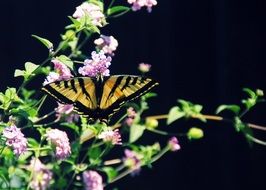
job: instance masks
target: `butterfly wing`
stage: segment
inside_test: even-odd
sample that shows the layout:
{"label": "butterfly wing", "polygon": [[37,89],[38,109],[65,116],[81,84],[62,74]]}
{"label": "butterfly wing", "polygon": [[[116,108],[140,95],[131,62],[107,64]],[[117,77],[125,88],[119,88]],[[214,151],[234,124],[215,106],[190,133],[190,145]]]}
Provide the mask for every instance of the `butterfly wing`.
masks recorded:
{"label": "butterfly wing", "polygon": [[95,83],[93,79],[88,77],[75,77],[77,78],[72,78],[68,80],[54,82],[46,85],[41,89],[53,97],[58,101],[61,103],[66,104],[73,104],[76,111],[81,115],[87,116],[91,118],[95,118],[95,112],[94,112],[97,108],[96,90]]}
{"label": "butterfly wing", "polygon": [[125,75],[116,75],[108,78],[104,81],[102,97],[101,98],[100,105],[100,109],[104,111],[102,111],[103,115],[102,117],[108,118],[118,111],[122,105],[128,101],[135,99],[151,90],[154,86],[158,85],[158,83],[153,80],[149,78],[137,76]]}

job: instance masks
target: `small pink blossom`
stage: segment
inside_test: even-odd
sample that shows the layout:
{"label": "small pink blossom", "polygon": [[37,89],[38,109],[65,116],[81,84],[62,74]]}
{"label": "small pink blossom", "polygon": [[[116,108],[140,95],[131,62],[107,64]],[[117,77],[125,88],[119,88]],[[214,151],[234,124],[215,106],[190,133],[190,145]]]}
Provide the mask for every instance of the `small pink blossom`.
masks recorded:
{"label": "small pink blossom", "polygon": [[30,187],[35,190],[44,190],[48,188],[50,183],[52,179],[52,172],[43,164],[42,164],[40,160],[36,158],[33,158],[30,163],[29,170],[33,172],[32,178],[30,182]]}
{"label": "small pink blossom", "polygon": [[95,77],[99,75],[105,76],[109,76],[110,74],[109,67],[111,64],[111,60],[113,59],[109,56],[105,56],[103,51],[101,51],[98,53],[97,54],[94,50],[91,54],[91,59],[86,59],[84,62],[84,66],[79,68],[78,72],[82,75],[84,76]]}
{"label": "small pink blossom", "polygon": [[155,0],[128,0],[128,3],[131,4],[132,4],[132,10],[135,11],[139,10],[143,7],[145,6],[147,7],[147,11],[150,12],[152,11],[152,7],[156,5],[157,5],[157,1]]}
{"label": "small pink blossom", "polygon": [[13,123],[11,126],[7,127],[3,130],[3,135],[6,139],[6,145],[13,148],[14,152],[16,155],[17,156],[21,155],[22,153],[26,152],[27,148],[27,139],[23,136],[25,135],[21,132],[20,128],[17,128]]}
{"label": "small pink blossom", "polygon": [[151,65],[149,64],[144,63],[140,63],[138,68],[140,72],[141,70],[142,73],[146,73],[150,71]]}
{"label": "small pink blossom", "polygon": [[49,83],[57,81],[70,79],[70,78],[74,76],[71,73],[70,69],[63,63],[56,59],[54,59],[51,61],[54,65],[54,70],[56,70],[49,73],[49,74],[46,78],[43,84],[44,85],[49,84]]}
{"label": "small pink blossom", "polygon": [[168,144],[170,148],[171,151],[176,151],[181,149],[181,146],[180,146],[177,138],[176,137],[172,137],[168,142]]}
{"label": "small pink blossom", "polygon": [[83,178],[83,182],[85,186],[85,190],[103,190],[103,181],[101,175],[100,175],[95,171],[90,170],[88,171],[84,171],[82,176]]}
{"label": "small pink blossom", "polygon": [[141,168],[141,158],[142,156],[134,151],[127,149],[126,148],[124,152],[125,156],[123,159],[124,165],[128,167],[133,170],[135,171],[133,172],[139,172]]}
{"label": "small pink blossom", "polygon": [[47,139],[48,141],[49,139],[54,146],[55,146],[56,154],[57,159],[64,159],[68,157],[71,153],[71,150],[68,137],[66,133],[63,131],[56,129],[51,129],[46,132]]}
{"label": "small pink blossom", "polygon": [[127,110],[127,117],[125,121],[125,123],[129,126],[131,126],[132,125],[137,114],[134,109],[133,107],[129,107]]}
{"label": "small pink blossom", "polygon": [[109,142],[113,144],[114,145],[121,145],[122,143],[121,136],[119,132],[119,129],[112,130],[111,128],[106,128],[105,130],[101,132],[98,136],[99,139],[103,139],[104,142]]}
{"label": "small pink blossom", "polygon": [[73,15],[74,18],[79,19],[85,16],[88,16],[90,18],[93,25],[102,27],[105,23],[105,17],[100,7],[97,5],[93,3],[83,2],[80,6],[76,7],[76,10]]}
{"label": "small pink blossom", "polygon": [[56,70],[60,77],[60,80],[66,80],[71,78],[72,77],[74,76],[71,73],[70,69],[63,63],[56,59],[54,59],[51,61],[54,65],[54,69]]}
{"label": "small pink blossom", "polygon": [[50,72],[48,76],[46,78],[43,84],[44,85],[48,84],[52,82],[54,82],[60,80],[60,75],[58,73],[54,72]]}
{"label": "small pink blossom", "polygon": [[104,53],[112,56],[115,54],[113,52],[117,49],[118,43],[118,42],[113,36],[109,36],[101,35],[100,38],[96,39],[94,42],[97,47],[99,50],[103,50]]}
{"label": "small pink blossom", "polygon": [[74,108],[75,107],[71,104],[64,104],[58,103],[58,107],[54,110],[56,110],[56,116],[58,120],[64,119],[65,121],[69,123],[73,123],[74,121],[78,121],[79,117],[79,115],[73,112]]}

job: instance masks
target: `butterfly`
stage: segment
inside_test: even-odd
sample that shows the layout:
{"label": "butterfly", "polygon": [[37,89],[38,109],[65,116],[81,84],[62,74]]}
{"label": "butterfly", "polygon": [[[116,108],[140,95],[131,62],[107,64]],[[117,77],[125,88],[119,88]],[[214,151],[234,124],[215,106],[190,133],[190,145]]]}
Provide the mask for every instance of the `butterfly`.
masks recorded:
{"label": "butterfly", "polygon": [[93,121],[100,120],[101,122],[108,123],[109,118],[119,110],[126,102],[137,98],[143,95],[149,91],[155,86],[159,84],[152,79],[148,78],[139,76],[127,75],[112,75],[114,76],[88,77],[76,77],[66,80],[58,81],[50,83],[44,86],[42,90],[49,94],[59,102],[65,104],[73,104],[74,109],[77,113],[86,117]]}

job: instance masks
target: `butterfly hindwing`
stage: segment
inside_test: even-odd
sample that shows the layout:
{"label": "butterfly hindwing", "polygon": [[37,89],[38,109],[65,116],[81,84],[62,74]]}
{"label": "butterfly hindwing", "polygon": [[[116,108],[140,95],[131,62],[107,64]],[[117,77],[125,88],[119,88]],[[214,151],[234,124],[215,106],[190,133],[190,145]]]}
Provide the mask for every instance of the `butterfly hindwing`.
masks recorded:
{"label": "butterfly hindwing", "polygon": [[119,110],[122,105],[128,101],[132,100],[142,95],[147,92],[153,87],[159,84],[152,80],[153,79],[138,76],[124,75],[114,75],[105,80],[103,87],[103,92],[102,97],[100,103],[100,109],[105,111],[108,116],[109,117]]}
{"label": "butterfly hindwing", "polygon": [[90,115],[90,111],[91,112],[97,108],[97,102],[95,92],[95,84],[93,80],[91,78],[87,77],[78,77],[67,80],[54,82],[46,85],[41,89],[45,91],[61,103],[68,104],[73,104],[77,112],[82,115]]}

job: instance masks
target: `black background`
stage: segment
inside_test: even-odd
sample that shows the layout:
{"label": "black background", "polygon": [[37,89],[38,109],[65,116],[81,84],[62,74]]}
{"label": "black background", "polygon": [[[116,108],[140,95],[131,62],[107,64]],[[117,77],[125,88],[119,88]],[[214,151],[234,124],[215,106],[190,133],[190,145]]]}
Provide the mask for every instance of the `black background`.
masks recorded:
{"label": "black background", "polygon": [[[242,87],[259,88],[266,90],[265,75],[265,18],[266,3],[262,0],[249,1],[235,0],[204,0],[200,1],[196,0],[160,0],[151,14],[143,10],[115,19],[109,20],[110,25],[103,29],[103,34],[115,36],[119,42],[119,47],[112,62],[111,74],[137,74],[137,65],[141,62],[146,62],[152,64],[151,76],[160,82],[160,86],[155,91],[160,95],[151,101],[151,114],[167,113],[171,106],[175,105],[177,99],[186,99],[204,105],[204,113],[214,113],[216,107],[220,104],[240,103],[241,98],[245,98]],[[125,178],[110,187],[118,187],[123,190],[172,189],[186,190],[199,189],[257,189],[265,189],[266,157],[266,147],[259,145],[250,148],[242,135],[237,133],[230,124],[210,122],[209,126],[198,122],[205,132],[205,138],[200,141],[189,142],[185,139],[180,139],[182,148],[179,152],[169,154],[154,164],[152,169],[145,168],[138,176]],[[47,38],[56,44],[60,39],[59,34],[64,31],[64,26],[70,23],[67,16],[72,14],[81,1],[70,1],[56,0],[37,1],[1,1],[0,55],[1,59],[0,80],[0,89],[4,90],[8,86],[15,86],[20,84],[21,80],[13,78],[14,68],[22,69],[26,61],[31,61],[38,64],[46,58],[46,49],[29,35],[34,34]],[[246,116],[244,120],[266,126],[265,111],[266,105],[260,105]],[[162,124],[162,129],[181,133],[194,123],[184,122],[177,122],[170,128]],[[159,136],[147,134],[145,142],[152,143],[157,140]],[[265,139],[265,133],[255,131],[256,136]],[[162,142],[166,142],[167,138],[163,138]],[[88,54],[93,50],[88,48]],[[41,85],[42,81],[36,81]]]}

